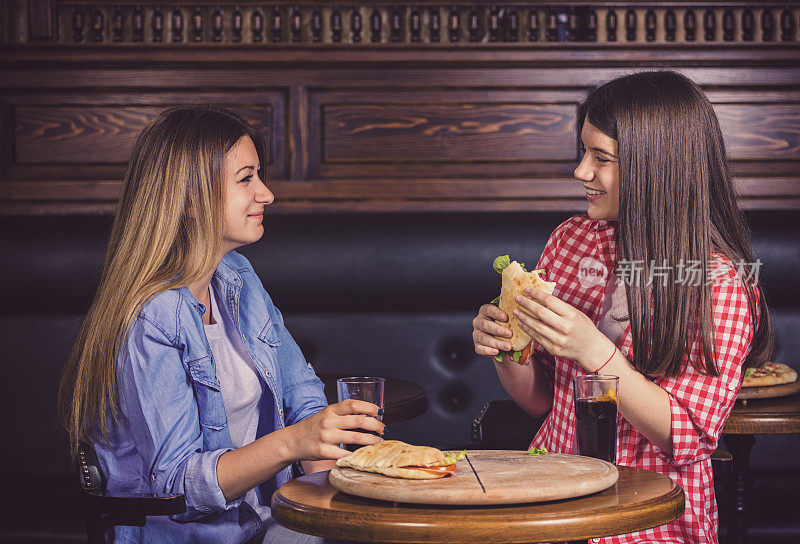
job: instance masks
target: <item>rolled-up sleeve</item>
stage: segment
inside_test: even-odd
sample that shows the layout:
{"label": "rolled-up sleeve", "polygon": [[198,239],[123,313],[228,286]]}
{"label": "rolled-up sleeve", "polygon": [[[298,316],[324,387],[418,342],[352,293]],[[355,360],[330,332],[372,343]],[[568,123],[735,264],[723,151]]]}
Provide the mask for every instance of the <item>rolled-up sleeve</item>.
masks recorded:
{"label": "rolled-up sleeve", "polygon": [[192,520],[211,513],[238,507],[242,497],[226,502],[218,483],[216,467],[219,457],[229,449],[203,451],[203,439],[199,414],[193,386],[182,363],[182,350],[173,344],[159,327],[141,316],[134,323],[117,369],[117,376],[120,407],[128,422],[132,437],[143,464],[143,474],[149,475],[149,488],[156,493],[181,493],[185,495],[187,512],[172,518],[177,520]]}
{"label": "rolled-up sleeve", "polygon": [[753,335],[747,296],[741,280],[731,269],[729,274],[718,276],[712,287],[713,340],[719,377],[710,376],[697,370],[691,362],[701,359],[701,347],[696,344],[681,376],[663,379],[659,384],[669,395],[672,420],[672,455],[658,452],[673,465],[682,466],[691,464],[710,456],[717,446],[722,429],[732,409],[741,384],[742,365],[749,351]]}
{"label": "rolled-up sleeve", "polygon": [[220,456],[228,450],[222,449],[189,456],[187,460],[184,481],[187,500],[187,508],[191,505],[192,510],[201,513],[210,513],[230,509],[237,506],[243,497],[230,501],[226,501],[218,483],[216,467]]}

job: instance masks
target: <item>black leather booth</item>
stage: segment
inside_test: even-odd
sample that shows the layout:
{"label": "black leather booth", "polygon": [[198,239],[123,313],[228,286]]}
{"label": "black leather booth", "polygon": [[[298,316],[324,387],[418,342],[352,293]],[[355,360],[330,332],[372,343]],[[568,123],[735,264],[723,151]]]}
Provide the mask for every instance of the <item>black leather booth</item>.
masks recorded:
{"label": "black leather booth", "polygon": [[[287,325],[317,371],[384,375],[414,381],[427,389],[430,407],[426,415],[391,426],[389,437],[445,447],[469,442],[471,421],[489,399],[507,398],[489,361],[473,354],[470,322],[479,306],[497,295],[500,277],[491,268],[493,257],[505,253],[534,263],[553,228],[569,215],[561,213],[532,214],[290,215],[265,217],[266,233],[262,241],[243,250],[284,315]],[[2,347],[3,391],[0,395],[3,443],[0,476],[0,542],[79,541],[85,538],[77,500],[78,487],[67,463],[64,435],[56,423],[55,399],[58,376],[98,281],[111,218],[105,217],[0,217],[0,249],[3,264],[0,285],[0,343]],[[749,213],[756,253],[763,262],[761,277],[768,289],[778,341],[776,359],[800,369],[800,291],[796,284],[800,262],[800,231],[794,211]],[[756,473],[800,473],[800,436],[759,436],[751,460]],[[781,534],[799,538],[800,526],[796,521],[766,521],[762,517],[754,527],[753,537]],[[775,496],[757,484],[756,493]]]}

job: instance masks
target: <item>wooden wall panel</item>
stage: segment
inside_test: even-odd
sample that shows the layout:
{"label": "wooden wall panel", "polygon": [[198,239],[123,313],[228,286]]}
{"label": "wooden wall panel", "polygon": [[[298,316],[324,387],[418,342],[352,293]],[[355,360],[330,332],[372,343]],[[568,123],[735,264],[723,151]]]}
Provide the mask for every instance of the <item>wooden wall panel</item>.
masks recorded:
{"label": "wooden wall panel", "polygon": [[340,162],[357,163],[406,161],[415,162],[462,162],[488,161],[492,162],[564,160],[575,158],[576,153],[574,108],[562,105],[493,103],[425,104],[383,105],[377,101],[369,104],[326,104],[321,113],[324,138],[322,154],[326,162]]}
{"label": "wooden wall panel", "polygon": [[139,106],[95,107],[86,105],[78,106],[21,106],[14,108],[15,124],[15,164],[21,167],[34,165],[57,164],[126,164],[137,135],[149,120],[164,108]]}
{"label": "wooden wall panel", "polygon": [[[731,159],[743,161],[800,161],[800,102],[786,104],[768,104],[760,103],[720,104],[715,107],[726,141]],[[792,173],[797,172],[796,166]]]}
{"label": "wooden wall panel", "polygon": [[536,177],[569,175],[578,157],[576,127],[578,96],[575,92],[509,91],[490,88],[464,90],[450,87],[420,91],[397,88],[376,90],[358,89],[348,92],[321,90],[310,93],[309,136],[310,178],[414,178],[418,179],[452,177],[463,179]]}
{"label": "wooden wall panel", "polygon": [[[572,174],[578,160],[576,108],[591,86],[626,72],[665,67],[683,72],[706,90],[720,117],[744,207],[800,209],[800,0],[779,4],[705,2],[633,4],[614,2],[491,3],[487,1],[443,5],[425,0],[414,6],[384,0],[345,7],[333,0],[282,2],[183,0],[174,3],[65,0],[10,0],[1,7],[0,88],[0,213],[107,213],[114,208],[131,143],[147,119],[162,109],[180,103],[217,102],[240,111],[260,129],[271,146],[267,177],[278,198],[275,212],[347,211],[542,210],[585,210],[585,198]],[[695,28],[683,24],[689,15],[695,16]],[[360,31],[350,28],[360,15]]]}
{"label": "wooden wall panel", "polygon": [[213,95],[197,93],[147,94],[130,94],[100,93],[88,96],[35,94],[6,97],[14,127],[7,127],[13,151],[6,173],[9,179],[24,179],[43,180],[107,178],[121,179],[136,137],[148,121],[159,112],[173,105],[192,103],[222,103],[241,114],[259,130],[267,144],[268,163],[267,172],[272,178],[286,178],[285,137],[285,99],[282,93],[272,91],[264,93],[233,93],[222,95]]}

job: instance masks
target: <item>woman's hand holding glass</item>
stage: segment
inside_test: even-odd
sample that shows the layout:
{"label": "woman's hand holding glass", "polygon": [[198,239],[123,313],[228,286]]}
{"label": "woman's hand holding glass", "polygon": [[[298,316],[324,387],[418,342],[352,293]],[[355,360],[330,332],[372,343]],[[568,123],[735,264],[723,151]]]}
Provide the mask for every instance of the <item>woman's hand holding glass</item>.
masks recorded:
{"label": "woman's hand holding glass", "polygon": [[472,335],[476,354],[491,357],[496,355],[501,351],[507,351],[511,349],[511,344],[501,338],[511,338],[512,334],[511,329],[500,324],[508,322],[508,315],[493,304],[484,304],[479,310],[478,314],[473,320],[473,333]]}
{"label": "woman's hand holding glass", "polygon": [[307,460],[339,459],[352,453],[338,446],[342,444],[372,445],[381,441],[381,437],[354,431],[350,429],[362,429],[383,435],[385,425],[375,418],[379,417],[379,407],[369,402],[351,399],[330,405],[311,416],[293,425],[294,437],[292,441],[293,458]]}
{"label": "woman's hand holding glass", "polygon": [[595,372],[606,360],[613,344],[596,326],[589,317],[579,310],[555,296],[539,289],[529,287],[525,290],[526,296],[518,296],[516,301],[525,311],[514,310],[514,315],[518,320],[521,328],[552,355],[576,361],[588,372]]}

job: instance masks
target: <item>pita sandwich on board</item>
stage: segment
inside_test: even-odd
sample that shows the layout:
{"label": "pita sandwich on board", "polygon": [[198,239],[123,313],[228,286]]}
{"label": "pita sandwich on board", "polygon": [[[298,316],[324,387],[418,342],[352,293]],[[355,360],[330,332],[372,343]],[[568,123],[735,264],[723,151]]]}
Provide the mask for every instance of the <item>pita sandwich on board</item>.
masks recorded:
{"label": "pita sandwich on board", "polygon": [[410,479],[434,479],[444,477],[455,472],[457,460],[464,458],[466,452],[443,452],[435,448],[426,446],[417,446],[394,440],[385,440],[375,444],[360,448],[351,454],[336,461],[337,466],[381,474],[392,477]]}
{"label": "pita sandwich on board", "polygon": [[[556,282],[547,282],[539,276],[545,270],[535,270],[531,272],[527,272],[524,267],[524,263],[510,260],[509,255],[496,258],[493,266],[502,276],[501,295],[496,300],[499,306],[509,317],[509,321],[506,325],[512,330],[512,338],[503,338],[510,343],[512,347],[508,353],[513,360],[522,365],[529,365],[529,357],[532,340],[530,336],[520,328],[518,319],[513,315],[513,310],[518,309],[524,312],[525,310],[516,303],[516,297],[520,295],[526,296],[525,289],[529,287],[537,288],[552,294],[556,285]],[[503,351],[495,358],[502,362]]]}

